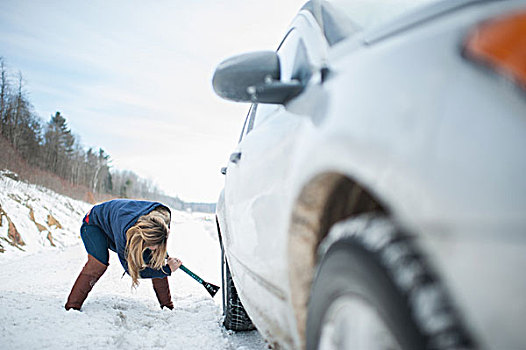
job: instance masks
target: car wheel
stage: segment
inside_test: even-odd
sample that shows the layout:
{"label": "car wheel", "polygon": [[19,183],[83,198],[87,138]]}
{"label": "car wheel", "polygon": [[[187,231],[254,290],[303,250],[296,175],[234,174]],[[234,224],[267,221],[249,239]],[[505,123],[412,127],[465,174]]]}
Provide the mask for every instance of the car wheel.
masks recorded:
{"label": "car wheel", "polygon": [[222,252],[223,268],[223,274],[222,279],[223,289],[223,299],[224,321],[223,323],[226,329],[237,331],[247,331],[255,329],[253,324],[245,310],[237,293],[227,260]]}
{"label": "car wheel", "polygon": [[334,226],[320,247],[320,254],[324,254],[318,266],[312,287],[308,308],[307,331],[307,349],[468,349],[474,347],[460,321],[445,290],[416,249],[410,237],[401,233],[387,218],[371,215],[364,215],[343,221]]}

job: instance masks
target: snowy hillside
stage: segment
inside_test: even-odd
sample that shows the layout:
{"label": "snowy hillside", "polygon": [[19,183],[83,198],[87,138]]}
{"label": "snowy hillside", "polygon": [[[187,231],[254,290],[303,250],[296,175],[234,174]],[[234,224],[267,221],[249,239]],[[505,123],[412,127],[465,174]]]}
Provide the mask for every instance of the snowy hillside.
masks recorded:
{"label": "snowy hillside", "polygon": [[[59,195],[51,191],[12,179],[3,172],[0,176],[0,204],[1,208],[0,245],[0,349],[163,349],[265,349],[266,345],[257,332],[235,334],[222,329],[221,291],[212,299],[203,287],[181,271],[176,271],[169,279],[172,297],[175,307],[173,311],[159,308],[150,280],[142,280],[137,290],[132,290],[129,276],[122,276],[123,270],[115,254],[110,254],[110,265],[84,303],[82,312],[65,310],[63,306],[72,285],[86,260],[86,253],[78,233],[81,219],[91,205]],[[184,264],[209,282],[220,285],[220,258],[213,215],[172,211],[172,231],[169,241],[169,255],[181,258]]]}
{"label": "snowy hillside", "polygon": [[0,262],[7,257],[28,255],[26,253],[34,253],[52,248],[61,249],[79,242],[80,236],[78,232],[79,223],[84,215],[91,206],[90,204],[65,197],[42,187],[28,184],[24,182],[16,180],[17,175],[6,171],[0,171],[0,253]]}

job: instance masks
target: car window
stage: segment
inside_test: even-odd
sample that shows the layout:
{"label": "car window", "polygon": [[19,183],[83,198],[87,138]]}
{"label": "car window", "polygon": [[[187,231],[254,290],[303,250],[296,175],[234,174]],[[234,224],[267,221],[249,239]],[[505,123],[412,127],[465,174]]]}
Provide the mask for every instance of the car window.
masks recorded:
{"label": "car window", "polygon": [[279,46],[277,52],[279,56],[280,62],[280,69],[281,81],[287,82],[291,80],[293,75],[294,63],[298,46],[301,40],[297,30],[293,27],[287,34]]}
{"label": "car window", "polygon": [[254,105],[251,105],[248,112],[244,122],[242,130],[239,138],[238,143],[242,140],[245,134],[245,132],[247,128],[248,121],[251,115],[251,111],[252,111]]}
{"label": "car window", "polygon": [[[309,63],[307,57],[305,45],[298,34],[296,29],[292,28],[287,34],[280,44],[277,50],[280,59],[281,81],[289,81],[292,79],[307,79],[306,74],[302,74],[301,66],[309,67]],[[239,142],[256,127],[268,117],[280,108],[280,105],[272,104],[252,104],[245,120]]]}
{"label": "car window", "polygon": [[279,105],[267,104],[253,104],[251,106],[243,127],[242,133],[239,140],[240,141],[256,127],[269,116],[281,108]]}
{"label": "car window", "polygon": [[353,23],[363,29],[367,29],[377,25],[394,19],[402,14],[434,2],[438,2],[441,0],[391,0],[387,1],[383,0],[329,0],[326,2],[333,6],[336,11],[344,13]]}
{"label": "car window", "polygon": [[280,75],[281,81],[286,82],[293,80],[298,80],[306,83],[311,76],[312,72],[311,62],[306,44],[298,29],[292,28],[281,43],[277,51],[280,61]]}
{"label": "car window", "polygon": [[[265,104],[251,104],[250,108],[244,123],[243,129],[240,137],[239,142],[249,133],[250,133],[259,122],[263,120],[275,110],[279,109],[279,105]],[[257,119],[258,123],[255,123]]]}
{"label": "car window", "polygon": [[269,116],[273,114],[277,111],[281,109],[281,105],[265,104],[258,104],[253,117],[252,122],[251,130],[258,127],[261,123],[265,121]]}
{"label": "car window", "polygon": [[324,3],[320,8],[319,6],[320,2],[309,1],[304,5],[302,9],[305,9],[311,12],[316,19],[323,33],[328,44],[331,46],[359,31],[360,31],[360,27],[354,24],[346,15],[339,12],[331,6]]}
{"label": "car window", "polygon": [[253,104],[249,112],[248,119],[247,131],[246,132],[247,134],[253,129],[254,125],[254,121],[258,107],[258,104]]}

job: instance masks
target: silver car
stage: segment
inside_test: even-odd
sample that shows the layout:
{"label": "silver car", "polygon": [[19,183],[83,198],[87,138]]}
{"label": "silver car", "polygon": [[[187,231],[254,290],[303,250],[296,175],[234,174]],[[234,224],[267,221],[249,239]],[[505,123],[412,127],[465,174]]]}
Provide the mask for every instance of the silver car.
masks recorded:
{"label": "silver car", "polygon": [[251,104],[237,147],[223,171],[227,178],[216,209],[223,259],[225,327],[236,330],[258,329],[274,348],[301,349],[526,349],[526,1],[427,0],[423,1],[336,0],[307,2],[298,13],[277,50],[246,53],[219,63],[212,82],[217,94],[227,99]]}

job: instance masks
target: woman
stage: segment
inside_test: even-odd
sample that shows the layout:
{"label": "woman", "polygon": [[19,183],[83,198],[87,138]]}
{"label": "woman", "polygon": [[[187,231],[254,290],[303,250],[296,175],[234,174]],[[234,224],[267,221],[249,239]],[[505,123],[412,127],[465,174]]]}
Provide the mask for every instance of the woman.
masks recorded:
{"label": "woman", "polygon": [[65,308],[79,310],[93,286],[103,274],[109,264],[109,250],[116,252],[124,269],[132,277],[132,286],[137,287],[139,278],[151,278],[156,295],[161,307],[173,309],[167,277],[181,265],[181,261],[171,257],[164,263],[167,253],[167,240],[169,233],[171,211],[165,206],[157,202],[116,199],[95,206],[85,215],[81,229],[81,237],[88,254],[88,260],[79,275],[69,295]]}

